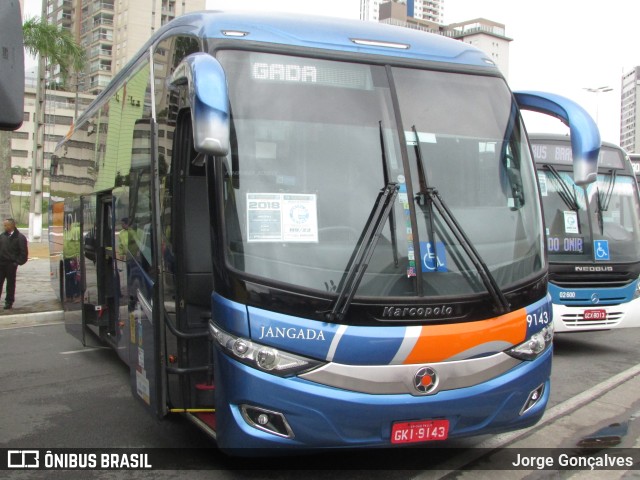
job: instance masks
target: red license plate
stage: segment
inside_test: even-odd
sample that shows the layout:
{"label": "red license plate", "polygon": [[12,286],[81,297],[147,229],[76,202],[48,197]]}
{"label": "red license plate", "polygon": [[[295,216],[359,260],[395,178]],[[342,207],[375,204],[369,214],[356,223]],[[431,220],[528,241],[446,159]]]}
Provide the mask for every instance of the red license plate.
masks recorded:
{"label": "red license plate", "polygon": [[606,310],[602,309],[588,309],[590,310],[585,310],[584,315],[584,320],[606,320],[607,316],[607,314]]}
{"label": "red license plate", "polygon": [[396,444],[424,442],[431,441],[444,440],[448,438],[449,420],[419,420],[421,421],[403,422],[397,422],[392,425],[391,439],[391,443]]}

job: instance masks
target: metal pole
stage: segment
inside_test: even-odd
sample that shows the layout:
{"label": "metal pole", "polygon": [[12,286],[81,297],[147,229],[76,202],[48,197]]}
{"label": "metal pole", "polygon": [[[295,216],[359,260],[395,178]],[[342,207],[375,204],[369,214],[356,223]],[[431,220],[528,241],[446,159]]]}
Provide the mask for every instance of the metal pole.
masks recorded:
{"label": "metal pole", "polygon": [[583,88],[585,90],[590,93],[595,93],[596,97],[596,114],[595,123],[599,126],[598,119],[599,121],[599,94],[609,92],[613,90],[614,89],[608,86],[601,86],[603,87],[591,88],[587,87]]}

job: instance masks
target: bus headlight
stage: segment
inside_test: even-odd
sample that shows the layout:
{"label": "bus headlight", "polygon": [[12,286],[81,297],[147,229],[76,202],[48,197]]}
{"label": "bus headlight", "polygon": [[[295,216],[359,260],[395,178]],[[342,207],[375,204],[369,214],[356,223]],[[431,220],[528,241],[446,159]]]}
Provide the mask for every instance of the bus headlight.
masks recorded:
{"label": "bus headlight", "polygon": [[233,358],[241,362],[254,368],[280,376],[289,376],[308,371],[322,364],[321,362],[287,352],[282,351],[272,347],[253,342],[248,339],[236,336],[226,332],[210,322],[209,327],[210,336],[225,352]]}
{"label": "bus headlight", "polygon": [[553,340],[553,323],[551,323],[546,327],[529,337],[526,341],[506,351],[509,355],[522,360],[533,360],[546,350],[551,344]]}
{"label": "bus headlight", "polygon": [[633,297],[633,299],[639,298],[640,296],[640,276],[636,284],[636,288]]}

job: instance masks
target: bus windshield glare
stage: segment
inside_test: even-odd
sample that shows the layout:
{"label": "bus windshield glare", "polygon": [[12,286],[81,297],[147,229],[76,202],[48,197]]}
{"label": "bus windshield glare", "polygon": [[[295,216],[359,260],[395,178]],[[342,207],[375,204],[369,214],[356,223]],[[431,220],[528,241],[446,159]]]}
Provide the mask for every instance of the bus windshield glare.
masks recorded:
{"label": "bus windshield glare", "polygon": [[[538,173],[541,196],[543,200],[549,255],[555,261],[575,262],[586,261],[636,262],[640,255],[640,206],[636,182],[630,171],[624,171],[623,151],[603,145],[600,152],[598,180],[584,188],[575,185],[570,167],[571,163],[571,153],[569,145],[557,143],[538,143],[533,146],[534,154],[541,167]],[[595,250],[599,240],[606,240],[607,250]]]}
{"label": "bus windshield glare", "polygon": [[343,62],[242,51],[221,51],[216,54],[228,77],[231,117],[231,151],[223,165],[225,173],[223,196],[227,261],[232,269],[264,281],[288,284],[285,288],[337,292],[381,190],[392,183],[398,192],[356,292],[357,296],[438,297],[487,294],[476,262],[439,211],[420,192],[437,192],[500,289],[513,288],[540,275],[546,267],[543,252],[543,236],[533,164],[511,94],[502,78]]}

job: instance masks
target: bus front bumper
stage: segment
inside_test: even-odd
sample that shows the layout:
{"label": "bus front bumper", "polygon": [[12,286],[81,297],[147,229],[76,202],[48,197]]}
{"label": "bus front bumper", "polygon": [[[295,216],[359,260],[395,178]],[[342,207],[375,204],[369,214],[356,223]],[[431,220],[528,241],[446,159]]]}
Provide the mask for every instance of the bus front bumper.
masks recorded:
{"label": "bus front bumper", "polygon": [[[549,398],[552,348],[548,349],[533,361],[524,361],[502,375],[474,386],[438,392],[434,395],[418,396],[407,394],[367,394],[331,387],[296,377],[283,378],[259,371],[234,360],[217,349],[215,350],[216,406],[216,434],[219,447],[234,454],[243,455],[261,454],[251,449],[277,448],[306,449],[343,447],[349,448],[393,446],[391,439],[393,423],[426,420],[446,420],[448,424],[448,439],[495,433],[528,427],[536,423],[542,415]],[[256,412],[264,412],[277,420],[275,434],[269,423],[262,427]],[[530,394],[543,386],[541,398],[530,408],[522,413]],[[443,442],[426,442],[440,446]]]}

